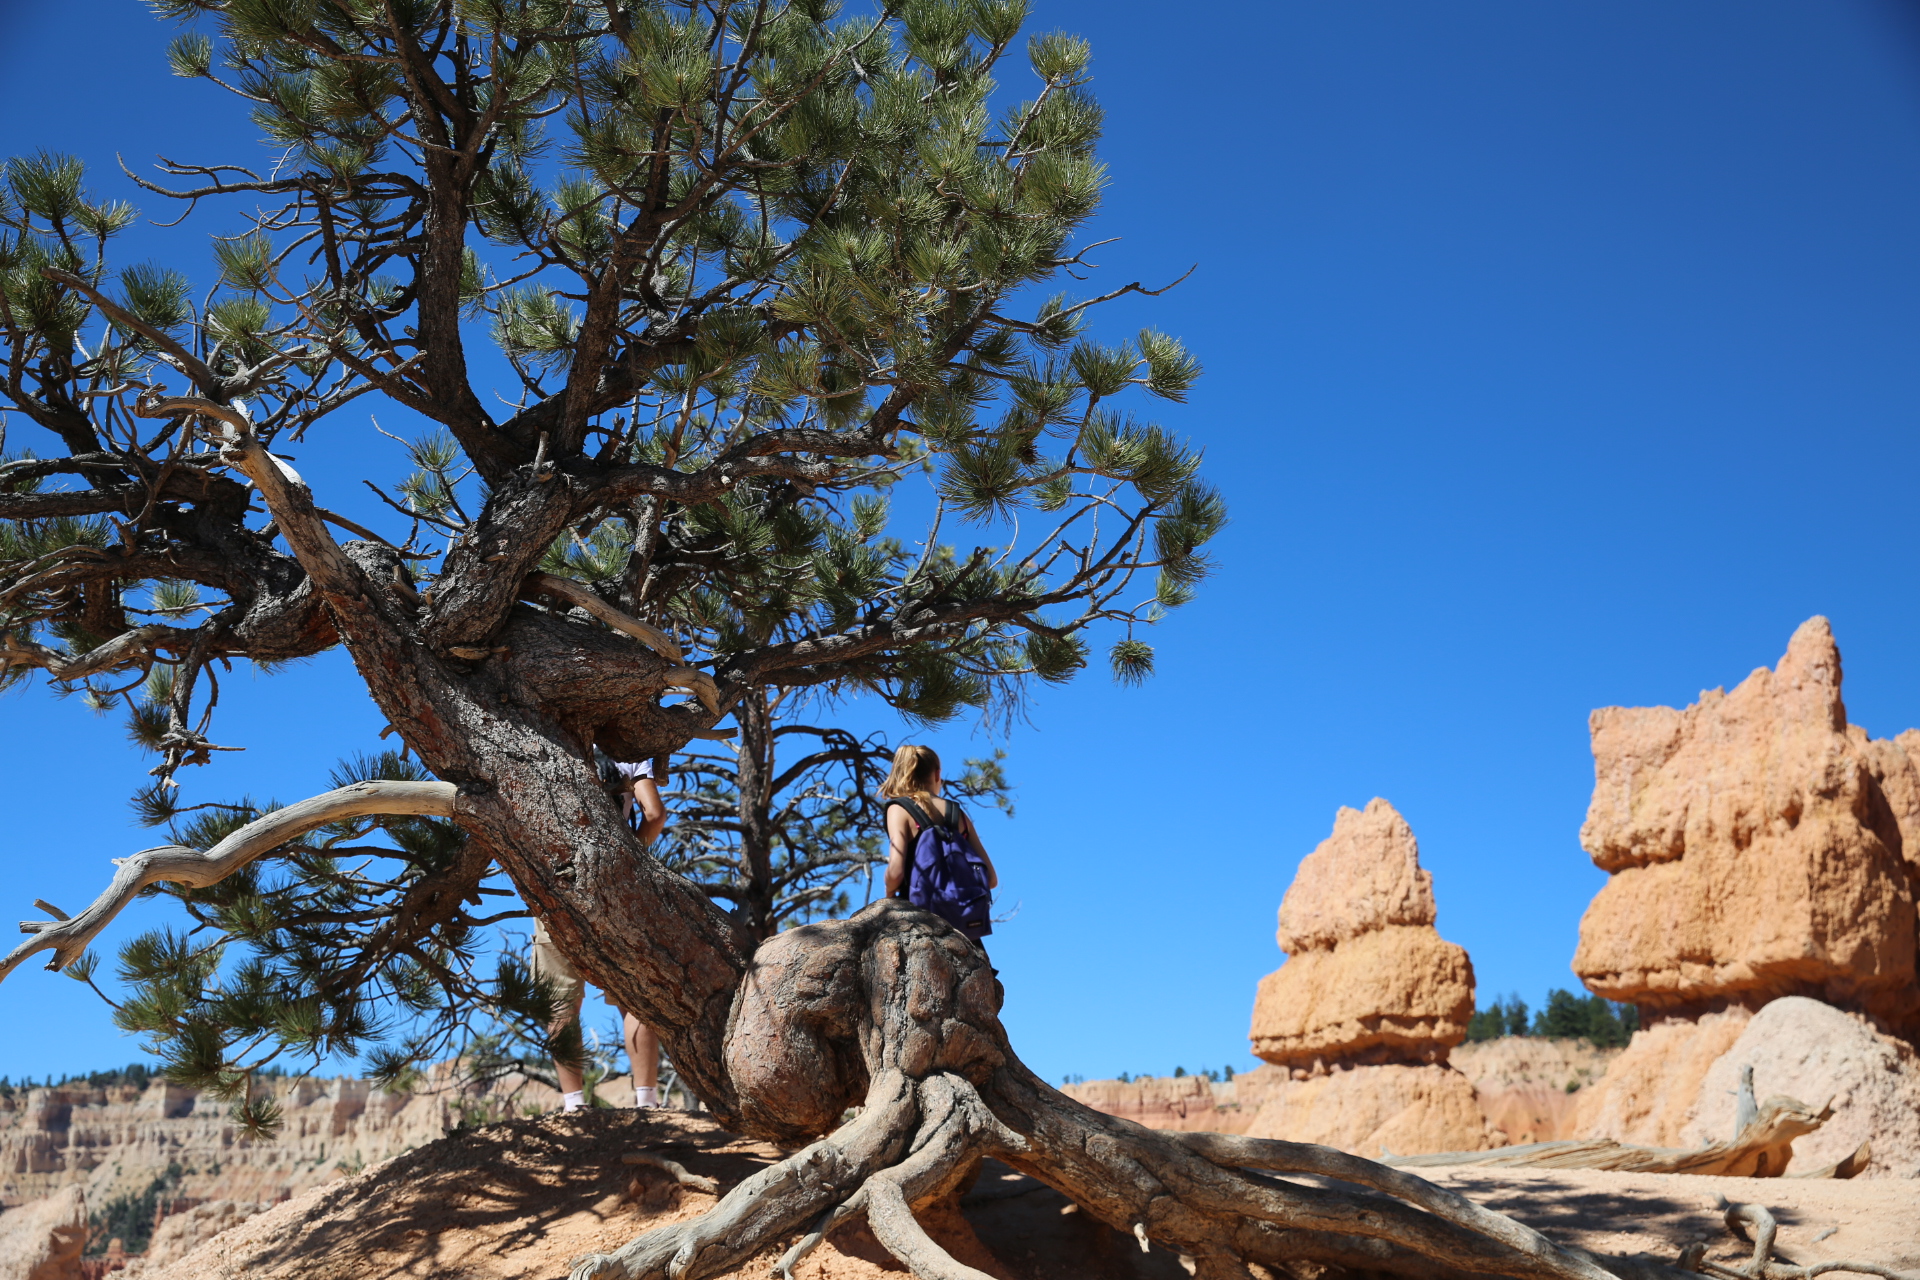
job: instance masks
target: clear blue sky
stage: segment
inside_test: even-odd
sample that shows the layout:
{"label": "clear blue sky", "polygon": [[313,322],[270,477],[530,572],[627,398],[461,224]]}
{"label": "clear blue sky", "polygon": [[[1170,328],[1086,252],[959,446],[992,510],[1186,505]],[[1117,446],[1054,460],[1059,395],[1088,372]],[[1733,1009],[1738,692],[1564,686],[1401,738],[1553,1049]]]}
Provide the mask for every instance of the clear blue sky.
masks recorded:
{"label": "clear blue sky", "polygon": [[[1018,917],[994,936],[1015,1047],[1048,1077],[1253,1065],[1244,1041],[1255,981],[1278,963],[1273,913],[1300,858],[1329,832],[1335,809],[1385,795],[1409,818],[1436,881],[1442,934],[1470,949],[1485,999],[1568,984],[1578,919],[1602,880],[1576,843],[1592,782],[1585,716],[1603,704],[1683,704],[1778,658],[1793,627],[1814,612],[1832,617],[1846,660],[1849,710],[1877,736],[1920,723],[1914,498],[1920,377],[1920,36],[1909,8],[1855,1],[1259,3],[1187,7],[1037,0],[1036,24],[1088,35],[1108,119],[1105,278],[1159,282],[1200,264],[1180,290],[1108,309],[1114,334],[1149,323],[1185,338],[1209,371],[1192,401],[1159,416],[1203,443],[1235,516],[1202,599],[1159,628],[1159,676],[1142,691],[1119,691],[1097,674],[1045,695],[1008,743],[1020,814],[988,830]],[[253,132],[218,93],[164,75],[165,32],[132,0],[0,3],[0,152],[71,149],[99,166],[102,190],[124,190],[111,156],[231,159]],[[109,721],[38,692],[0,702],[8,745],[0,865],[9,921],[41,895],[73,911],[104,884],[110,858],[153,841],[128,823],[123,800],[146,770]],[[233,679],[218,740],[246,744],[198,786],[291,798],[321,789],[333,758],[364,746],[381,722],[336,654],[272,680]],[[0,1075],[77,1071],[137,1056],[80,987],[30,968],[0,986]],[[143,231],[135,254],[208,262],[200,236]],[[361,513],[344,465],[321,464],[326,503]],[[992,745],[954,729],[936,742],[961,755]]]}

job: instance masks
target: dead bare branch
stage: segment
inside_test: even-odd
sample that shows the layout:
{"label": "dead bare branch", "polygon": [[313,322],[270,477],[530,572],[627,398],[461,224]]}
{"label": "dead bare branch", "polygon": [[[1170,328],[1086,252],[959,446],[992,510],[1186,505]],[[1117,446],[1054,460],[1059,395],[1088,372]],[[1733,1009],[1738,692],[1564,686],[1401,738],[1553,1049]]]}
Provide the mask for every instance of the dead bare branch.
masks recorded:
{"label": "dead bare branch", "polygon": [[164,881],[200,888],[214,884],[255,859],[320,826],[352,817],[402,814],[453,818],[458,808],[458,790],[452,782],[360,782],[322,794],[268,814],[244,826],[205,852],[176,845],[160,846],[114,861],[119,868],[108,888],[83,913],[66,920],[21,922],[21,932],[33,935],[0,961],[0,981],[28,957],[46,949],[55,953],[46,967],[56,971],[74,962],[103,928],[148,885]]}

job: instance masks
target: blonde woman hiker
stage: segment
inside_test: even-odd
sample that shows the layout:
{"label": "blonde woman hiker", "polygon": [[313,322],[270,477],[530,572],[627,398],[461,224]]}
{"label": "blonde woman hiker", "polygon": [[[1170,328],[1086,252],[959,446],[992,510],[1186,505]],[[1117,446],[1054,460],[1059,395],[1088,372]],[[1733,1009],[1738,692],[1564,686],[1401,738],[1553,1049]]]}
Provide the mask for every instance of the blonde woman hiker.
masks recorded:
{"label": "blonde woman hiker", "polygon": [[[622,799],[623,819],[634,825],[643,844],[650,844],[664,828],[667,814],[654,777],[653,762],[617,763],[596,750],[595,757],[608,788]],[[555,1017],[548,1029],[550,1035],[558,1035],[578,1020],[584,1002],[585,984],[564,954],[554,945],[543,920],[536,920],[532,943],[531,970],[536,979],[545,978],[553,984]],[[659,1042],[656,1033],[634,1016],[621,1010],[624,1043],[632,1073],[636,1107],[650,1108],[658,1105]],[[577,1066],[554,1059],[554,1069],[562,1091],[563,1110],[571,1112],[584,1107],[584,1078]]]}
{"label": "blonde woman hiker", "polygon": [[971,818],[955,803],[940,794],[944,786],[938,755],[930,748],[909,743],[896,750],[890,774],[882,785],[890,852],[884,881],[886,895],[901,897],[946,919],[984,949],[983,937],[991,932],[991,890],[998,885],[997,873]]}

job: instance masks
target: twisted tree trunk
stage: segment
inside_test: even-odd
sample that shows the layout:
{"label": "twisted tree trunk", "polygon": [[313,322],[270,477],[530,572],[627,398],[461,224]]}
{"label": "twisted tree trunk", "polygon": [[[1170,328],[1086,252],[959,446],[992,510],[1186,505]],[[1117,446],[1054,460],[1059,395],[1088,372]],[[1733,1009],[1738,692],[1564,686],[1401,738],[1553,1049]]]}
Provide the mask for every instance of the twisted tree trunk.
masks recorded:
{"label": "twisted tree trunk", "polygon": [[[786,1269],[835,1225],[862,1214],[881,1243],[924,1280],[976,1277],[919,1229],[913,1210],[948,1191],[980,1156],[993,1155],[1063,1192],[1100,1220],[1188,1255],[1202,1278],[1246,1277],[1248,1264],[1437,1277],[1475,1274],[1609,1280],[1608,1268],[1412,1175],[1316,1146],[1154,1132],[1092,1111],[1049,1088],[1017,1061],[998,1018],[1003,993],[983,952],[941,919],[891,899],[846,920],[807,925],[752,946],[700,889],[652,859],[614,807],[590,761],[594,743],[632,760],[674,749],[692,735],[698,713],[634,695],[680,683],[712,696],[673,659],[600,625],[515,603],[524,583],[486,571],[490,532],[461,539],[449,562],[472,562],[476,588],[450,570],[432,602],[414,594],[395,560],[333,544],[300,478],[249,435],[243,414],[193,401],[184,408],[235,419],[227,458],[253,480],[274,511],[378,705],[439,782],[383,796],[400,811],[444,813],[503,866],[580,971],[659,1032],[683,1077],[727,1128],[803,1148],[734,1189],[705,1217],[650,1232],[615,1253],[583,1260],[574,1278],[701,1280],[811,1228],[782,1262]],[[283,815],[269,815],[229,840],[235,857],[145,860],[79,921],[45,924],[5,964],[45,948],[65,964],[129,897],[132,879],[171,878],[202,885],[294,834]],[[490,505],[502,533],[546,545],[542,508],[565,507],[564,478],[543,495],[533,479],[501,485]],[[1373,1190],[1345,1192],[1283,1182],[1258,1171],[1322,1174]],[[379,801],[336,793],[333,803],[366,806]],[[524,507],[533,514],[517,529],[508,516]]]}

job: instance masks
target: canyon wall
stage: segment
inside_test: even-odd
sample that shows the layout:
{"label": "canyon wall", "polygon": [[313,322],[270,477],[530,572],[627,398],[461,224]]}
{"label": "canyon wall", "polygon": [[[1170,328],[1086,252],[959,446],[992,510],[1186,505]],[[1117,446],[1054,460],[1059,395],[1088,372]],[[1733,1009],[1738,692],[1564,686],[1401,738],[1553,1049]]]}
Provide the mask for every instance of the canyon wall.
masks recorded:
{"label": "canyon wall", "polygon": [[[89,1209],[96,1214],[118,1197],[139,1197],[160,1180],[150,1258],[154,1265],[184,1254],[223,1229],[279,1202],[469,1125],[555,1109],[559,1100],[554,1091],[515,1075],[483,1087],[463,1086],[442,1067],[414,1094],[388,1094],[355,1079],[268,1082],[285,1119],[279,1137],[263,1142],[246,1137],[226,1116],[226,1105],[192,1090],[158,1081],[139,1087],[90,1088],[84,1084],[22,1090],[0,1100],[0,1280],[96,1280],[115,1259],[81,1258]],[[632,1105],[631,1083],[624,1077],[601,1084],[599,1095],[614,1106]],[[128,1270],[144,1264],[136,1255]]]}
{"label": "canyon wall", "polygon": [[[443,1069],[415,1094],[387,1094],[358,1079],[283,1081],[270,1084],[284,1112],[280,1136],[264,1143],[245,1137],[227,1117],[225,1104],[171,1083],[101,1089],[79,1085],[28,1089],[0,1099],[0,1206],[12,1206],[79,1184],[95,1208],[116,1195],[137,1194],[175,1163],[183,1170],[172,1193],[180,1201],[276,1202],[325,1181],[439,1137],[462,1123],[548,1109],[558,1103],[553,1091],[516,1077],[486,1089],[457,1088]],[[631,1103],[630,1085],[623,1080],[602,1086],[603,1095]]]}
{"label": "canyon wall", "polygon": [[[1109,1079],[1062,1085],[1062,1092],[1098,1110],[1157,1129],[1245,1133],[1271,1094],[1287,1097],[1289,1110],[1324,1104],[1330,1118],[1316,1125],[1345,1136],[1365,1121],[1354,1114],[1356,1105],[1379,1117],[1362,1134],[1390,1148],[1398,1140],[1407,1150],[1428,1144],[1417,1137],[1421,1127],[1438,1124],[1484,1134],[1492,1147],[1576,1137],[1574,1114],[1582,1091],[1601,1077],[1620,1050],[1599,1048],[1586,1040],[1509,1037],[1453,1047],[1447,1064],[1467,1080],[1479,1120],[1460,1118],[1457,1088],[1442,1096],[1438,1109],[1426,1105],[1419,1092],[1424,1076],[1418,1073],[1382,1087],[1377,1073],[1359,1073],[1357,1083],[1372,1081],[1363,1097],[1350,1083],[1344,1092],[1335,1088],[1297,1089],[1290,1070],[1268,1064],[1228,1081],[1210,1083],[1203,1077]],[[1397,1128],[1388,1128],[1389,1119],[1412,1108]],[[1297,1132],[1314,1132],[1316,1121],[1300,1121]],[[1351,1072],[1324,1075],[1327,1080],[1355,1078]]]}

